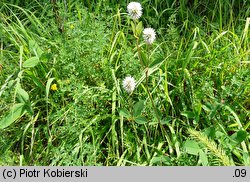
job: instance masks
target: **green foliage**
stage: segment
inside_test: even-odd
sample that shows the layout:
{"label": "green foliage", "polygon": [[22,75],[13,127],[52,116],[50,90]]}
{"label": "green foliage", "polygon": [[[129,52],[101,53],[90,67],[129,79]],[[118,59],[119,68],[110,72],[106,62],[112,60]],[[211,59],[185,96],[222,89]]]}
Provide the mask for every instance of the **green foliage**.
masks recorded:
{"label": "green foliage", "polygon": [[[221,164],[227,166],[234,165],[226,154],[226,152],[221,148],[217,146],[215,142],[211,140],[206,136],[203,134],[192,129],[188,129],[190,130],[188,131],[192,137],[193,137],[198,141],[204,145],[205,145],[207,150],[209,150],[212,154],[213,155],[217,157],[220,161],[217,162],[221,162]],[[192,142],[192,146],[190,143],[188,147],[192,149],[192,153],[189,154],[192,154],[197,155],[200,151],[199,145],[193,141]],[[203,152],[203,155],[205,158],[204,154]],[[188,142],[191,143],[191,142],[192,141]],[[212,162],[211,163],[212,165]]]}
{"label": "green foliage", "polygon": [[10,125],[16,120],[22,116],[25,112],[24,107],[24,103],[20,103],[16,104],[12,107],[7,115],[7,116],[4,117],[0,122],[0,128],[2,129],[8,127]]}
{"label": "green foliage", "polygon": [[[205,166],[220,165],[250,165],[250,134],[249,110],[250,104],[249,33],[250,11],[247,1],[176,1],[142,0],[143,14],[139,21],[131,21],[126,12],[127,1],[96,0],[92,1],[12,1],[0,1],[0,154],[0,165],[115,165],[119,166],[130,165],[201,165]],[[150,47],[143,42],[142,32],[147,26],[156,29],[156,40]],[[130,74],[136,81],[136,89],[129,95],[122,87],[122,80]]]}

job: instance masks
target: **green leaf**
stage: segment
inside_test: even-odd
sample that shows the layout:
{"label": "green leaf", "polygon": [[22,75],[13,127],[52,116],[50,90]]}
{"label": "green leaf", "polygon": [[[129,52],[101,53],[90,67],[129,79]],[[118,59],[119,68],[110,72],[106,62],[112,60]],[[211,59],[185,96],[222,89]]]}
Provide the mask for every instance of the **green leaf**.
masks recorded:
{"label": "green leaf", "polygon": [[195,116],[194,112],[190,111],[183,111],[185,112],[181,112],[181,116],[182,115],[190,119],[193,118],[195,118]]}
{"label": "green leaf", "polygon": [[17,82],[14,80],[10,80],[8,83],[8,86],[10,90],[15,84]]}
{"label": "green leaf", "polygon": [[137,117],[137,116],[141,115],[142,111],[144,108],[144,102],[145,101],[141,100],[139,101],[134,105],[133,110],[133,116]]}
{"label": "green leaf", "polygon": [[43,91],[45,92],[45,86],[43,85],[38,77],[36,77],[34,73],[28,70],[26,70],[26,72],[27,74],[37,87],[38,87]]}
{"label": "green leaf", "polygon": [[157,108],[156,109],[156,114],[154,111],[155,117],[156,117],[160,119],[161,120],[162,119],[162,115],[161,111]]}
{"label": "green leaf", "polygon": [[250,166],[250,157],[248,152],[243,152],[243,157],[244,165],[246,166]]}
{"label": "green leaf", "polygon": [[131,21],[131,25],[134,36],[136,36],[136,29],[135,25],[133,21]]}
{"label": "green leaf", "polygon": [[192,140],[187,140],[184,144],[184,148],[188,154],[197,155],[198,155],[201,150],[197,142]]}
{"label": "green leaf", "polygon": [[49,78],[46,85],[46,100],[48,100],[48,97],[50,89],[51,84],[54,79],[55,78]]}
{"label": "green leaf", "polygon": [[212,106],[212,110],[210,114],[208,116],[209,120],[212,120],[215,116],[218,110],[220,109],[221,105],[219,104],[214,105]]}
{"label": "green leaf", "polygon": [[24,103],[28,103],[29,101],[29,96],[27,92],[23,89],[21,87],[17,89],[17,93],[19,97],[20,102]]}
{"label": "green leaf", "polygon": [[29,49],[32,50],[33,50],[34,54],[38,56],[39,58],[43,53],[43,52],[36,41],[33,40],[29,40]]}
{"label": "green leaf", "polygon": [[139,124],[143,124],[147,123],[147,119],[145,117],[141,116],[135,118],[135,122]]}
{"label": "green leaf", "polygon": [[141,21],[136,25],[136,32],[138,37],[139,37],[143,29],[143,25]]}
{"label": "green leaf", "polygon": [[208,166],[208,159],[206,154],[201,150],[199,152],[199,158],[203,166]]}
{"label": "green leaf", "polygon": [[43,53],[39,58],[41,62],[47,62],[47,61],[52,59],[53,58],[53,54],[49,53]]}
{"label": "green leaf", "polygon": [[210,128],[206,128],[205,127],[204,132],[209,138],[214,139],[215,139],[216,135],[216,131],[215,127],[208,127]]}
{"label": "green leaf", "polygon": [[23,89],[22,88],[20,83],[20,79],[17,80],[16,89],[17,97],[19,101],[19,102],[24,103],[28,103],[29,101],[29,96],[27,92]]}
{"label": "green leaf", "polygon": [[171,161],[170,157],[166,156],[161,156],[157,157],[153,157],[151,161],[152,164],[156,164],[160,165],[163,164],[167,165],[171,165]]}
{"label": "green leaf", "polygon": [[5,117],[1,119],[0,124],[0,129],[3,129],[9,126],[10,125],[19,118],[26,112],[24,108],[25,104],[23,103],[18,103],[13,106],[9,112]]}
{"label": "green leaf", "polygon": [[236,141],[240,143],[245,140],[247,136],[247,132],[243,130],[240,130],[237,132]]}
{"label": "green leaf", "polygon": [[188,51],[187,57],[186,58],[183,62],[182,69],[183,67],[183,71],[187,66],[188,64],[191,59],[193,54],[194,54],[195,50],[197,47],[199,43],[195,41],[191,44],[191,46]]}
{"label": "green leaf", "polygon": [[160,122],[162,125],[167,124],[173,119],[169,116],[167,116],[167,117],[162,119]]}
{"label": "green leaf", "polygon": [[23,89],[22,90],[20,82],[18,82],[16,87],[17,93],[17,97],[19,101],[20,102],[25,104],[25,108],[29,115],[30,113],[31,117],[33,114],[33,110],[30,102],[28,93]]}
{"label": "green leaf", "polygon": [[120,109],[119,113],[122,117],[123,116],[128,119],[132,117],[131,116],[128,110],[127,110],[123,108],[124,109]]}
{"label": "green leaf", "polygon": [[23,67],[29,68],[30,67],[34,67],[35,66],[40,62],[38,57],[32,57],[30,58],[23,63]]}
{"label": "green leaf", "polygon": [[140,53],[143,66],[147,66],[148,64],[148,60],[147,55],[143,52],[145,51],[141,51]]}
{"label": "green leaf", "polygon": [[149,68],[152,68],[156,66],[161,64],[164,60],[160,58],[156,58],[151,64],[150,62]]}

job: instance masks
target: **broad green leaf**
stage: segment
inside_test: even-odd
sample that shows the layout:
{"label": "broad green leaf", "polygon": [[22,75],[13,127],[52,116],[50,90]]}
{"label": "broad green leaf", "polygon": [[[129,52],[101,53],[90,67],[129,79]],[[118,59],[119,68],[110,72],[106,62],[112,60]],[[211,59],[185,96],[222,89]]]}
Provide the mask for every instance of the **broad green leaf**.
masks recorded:
{"label": "broad green leaf", "polygon": [[242,130],[240,130],[237,132],[236,141],[240,143],[246,139],[247,135],[248,135],[246,131]]}
{"label": "broad green leaf", "polygon": [[139,124],[143,124],[147,123],[147,119],[145,117],[141,116],[135,118],[135,122]]}
{"label": "broad green leaf", "polygon": [[204,128],[204,132],[209,138],[214,139],[215,139],[216,135],[216,131],[215,127],[210,127],[205,129]]}
{"label": "broad green leaf", "polygon": [[22,88],[20,83],[20,79],[17,79],[16,90],[18,100],[23,103],[28,103],[29,99],[29,96],[27,92],[23,89]]}
{"label": "broad green leaf", "polygon": [[39,58],[43,53],[43,52],[37,42],[33,40],[29,40],[29,49],[32,50],[33,50],[34,54],[38,56]]}
{"label": "broad green leaf", "polygon": [[184,148],[188,154],[197,155],[198,155],[201,149],[200,148],[197,142],[192,140],[187,140],[184,144]]}
{"label": "broad green leaf", "polygon": [[19,80],[16,86],[17,96],[17,97],[19,101],[20,102],[25,104],[25,108],[29,115],[30,113],[31,117],[33,114],[33,110],[30,102],[28,93],[23,89],[22,88],[20,83]]}
{"label": "broad green leaf", "polygon": [[169,116],[167,116],[167,117],[162,119],[160,122],[162,125],[167,124],[173,119]]}
{"label": "broad green leaf", "polygon": [[37,57],[32,57],[30,58],[23,63],[23,67],[26,67],[27,68],[36,66],[39,62],[39,58]]}
{"label": "broad green leaf", "polygon": [[206,154],[201,150],[200,150],[199,154],[199,158],[203,166],[208,166],[208,159]]}
{"label": "broad green leaf", "polygon": [[19,118],[26,112],[24,108],[25,104],[23,103],[18,103],[13,106],[9,112],[5,117],[1,119],[0,124],[0,129],[3,129],[7,127],[17,120]]}
{"label": "broad green leaf", "polygon": [[15,85],[16,81],[15,80],[11,80],[8,82],[8,86],[10,89]]}
{"label": "broad green leaf", "polygon": [[135,117],[141,115],[142,112],[144,108],[144,102],[145,101],[141,100],[139,101],[134,105],[133,110],[133,116]]}
{"label": "broad green leaf", "polygon": [[24,103],[28,103],[29,101],[29,96],[27,92],[23,89],[21,87],[17,89],[17,93],[19,97],[20,102]]}
{"label": "broad green leaf", "polygon": [[190,119],[193,118],[195,118],[195,116],[194,112],[190,111],[185,111],[180,114]]}
{"label": "broad green leaf", "polygon": [[170,157],[166,156],[161,156],[157,157],[153,157],[151,161],[150,160],[151,164],[159,164],[159,165],[163,164],[167,165],[171,165],[171,161]]}
{"label": "broad green leaf", "polygon": [[129,112],[129,111],[124,108],[122,109],[120,109],[119,113],[122,117],[123,116],[128,119],[132,117],[131,116]]}

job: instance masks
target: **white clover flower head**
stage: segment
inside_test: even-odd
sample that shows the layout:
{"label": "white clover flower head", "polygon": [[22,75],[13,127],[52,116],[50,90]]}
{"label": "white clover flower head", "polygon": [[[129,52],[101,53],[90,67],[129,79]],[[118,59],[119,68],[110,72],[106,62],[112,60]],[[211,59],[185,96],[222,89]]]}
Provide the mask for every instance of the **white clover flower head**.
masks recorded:
{"label": "white clover flower head", "polygon": [[127,11],[130,17],[135,20],[140,18],[142,14],[142,8],[140,3],[136,2],[130,2],[127,7]]}
{"label": "white clover flower head", "polygon": [[152,44],[154,41],[156,37],[156,34],[154,29],[152,28],[145,28],[143,31],[143,37],[144,41],[148,44]]}
{"label": "white clover flower head", "polygon": [[122,84],[124,89],[129,93],[133,92],[134,88],[135,90],[136,83],[134,78],[130,76],[128,76],[123,80]]}

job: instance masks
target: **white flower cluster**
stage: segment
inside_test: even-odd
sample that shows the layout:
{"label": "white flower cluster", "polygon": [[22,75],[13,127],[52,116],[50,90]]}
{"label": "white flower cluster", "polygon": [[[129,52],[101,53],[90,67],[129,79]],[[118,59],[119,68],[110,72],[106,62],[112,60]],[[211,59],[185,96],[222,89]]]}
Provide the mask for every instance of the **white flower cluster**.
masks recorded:
{"label": "white flower cluster", "polygon": [[140,3],[136,2],[130,2],[127,7],[128,14],[129,14],[131,18],[135,20],[140,18],[142,14],[142,8]]}
{"label": "white flower cluster", "polygon": [[[127,7],[127,11],[130,17],[135,20],[139,19],[142,15],[142,7],[140,3],[136,2],[130,2]],[[156,37],[156,34],[154,29],[152,28],[145,28],[143,31],[143,38],[147,45],[148,44],[152,44],[154,41]],[[128,76],[123,80],[122,84],[123,88],[129,93],[132,93],[134,90],[136,86],[136,83],[134,78],[130,76]]]}
{"label": "white flower cluster", "polygon": [[154,29],[152,28],[145,28],[143,31],[143,35],[144,41],[148,44],[152,44],[156,37],[156,34]]}
{"label": "white flower cluster", "polygon": [[136,83],[134,78],[130,76],[127,76],[123,81],[123,83],[122,84],[124,89],[129,93],[133,92],[134,88],[135,90]]}

